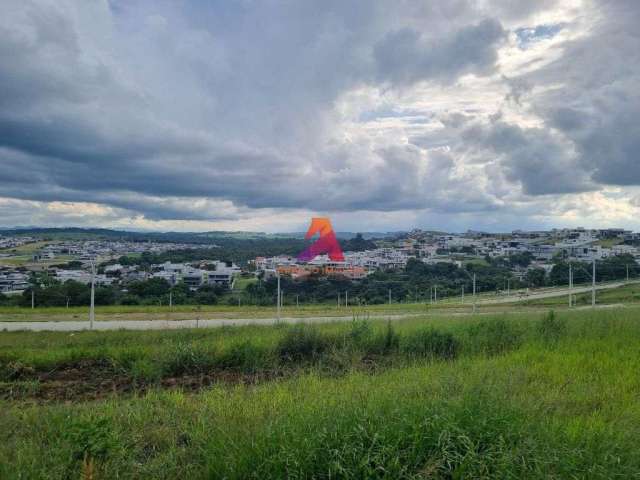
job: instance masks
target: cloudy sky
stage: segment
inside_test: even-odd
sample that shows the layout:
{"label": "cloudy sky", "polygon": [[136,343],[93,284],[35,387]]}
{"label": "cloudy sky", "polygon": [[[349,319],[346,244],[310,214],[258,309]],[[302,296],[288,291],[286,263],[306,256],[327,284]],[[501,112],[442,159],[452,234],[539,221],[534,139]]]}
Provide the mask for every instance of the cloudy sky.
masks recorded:
{"label": "cloudy sky", "polygon": [[508,230],[560,226],[623,226],[640,230],[640,4],[637,0],[322,0],[3,0],[0,22],[0,225],[97,226],[130,229],[304,231],[312,214],[330,215],[338,230],[383,231],[412,228]]}

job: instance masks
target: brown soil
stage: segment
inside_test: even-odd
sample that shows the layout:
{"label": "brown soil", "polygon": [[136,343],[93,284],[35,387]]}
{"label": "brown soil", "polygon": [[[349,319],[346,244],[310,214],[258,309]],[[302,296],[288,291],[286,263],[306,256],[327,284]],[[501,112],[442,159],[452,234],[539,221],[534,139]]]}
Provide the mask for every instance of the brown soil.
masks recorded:
{"label": "brown soil", "polygon": [[144,394],[151,389],[172,389],[190,392],[196,392],[219,383],[252,385],[283,377],[285,372],[274,372],[268,371],[251,374],[229,370],[220,370],[163,378],[155,382],[145,382],[103,367],[89,364],[68,365],[49,372],[37,372],[25,382],[0,383],[0,400],[31,400],[37,403],[64,403],[126,397]]}

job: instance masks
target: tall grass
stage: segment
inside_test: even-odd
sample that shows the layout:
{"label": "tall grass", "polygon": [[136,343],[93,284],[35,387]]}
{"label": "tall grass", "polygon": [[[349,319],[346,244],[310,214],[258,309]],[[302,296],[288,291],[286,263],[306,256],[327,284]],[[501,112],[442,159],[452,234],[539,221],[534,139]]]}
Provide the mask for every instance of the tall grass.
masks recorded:
{"label": "tall grass", "polygon": [[[10,339],[0,336],[0,355],[14,363],[14,369],[38,368],[95,351],[115,364],[142,371],[152,365],[192,372],[207,368],[261,369],[267,366],[306,365],[301,373],[288,379],[248,386],[221,384],[196,394],[157,390],[138,397],[114,397],[105,401],[39,405],[23,402],[0,401],[0,478],[77,478],[86,470],[95,478],[274,478],[374,478],[397,479],[446,478],[637,478],[640,474],[640,412],[637,395],[640,390],[640,325],[633,310],[620,310],[466,319],[413,320],[391,323],[356,319],[350,324],[242,329],[238,330],[152,333],[112,332],[100,343],[95,332],[70,339],[59,333],[45,341],[34,334],[12,334]],[[378,356],[396,360],[376,372],[346,369],[339,375],[325,375],[326,362],[336,362],[335,353],[364,360]]]}
{"label": "tall grass", "polygon": [[566,343],[563,351],[545,349],[542,344],[529,344],[498,356],[465,357],[453,362],[416,364],[373,375],[354,372],[336,379],[311,373],[293,379],[251,387],[216,387],[194,396],[178,392],[152,392],[143,397],[82,404],[38,406],[6,403],[0,415],[0,478],[48,478],[76,478],[83,467],[86,451],[94,461],[96,478],[377,478],[400,479],[439,478],[635,478],[640,470],[636,446],[640,436],[640,412],[637,408],[638,369],[640,362],[634,342],[615,343],[610,337],[595,344],[587,339]]}
{"label": "tall grass", "polygon": [[547,346],[556,345],[568,337],[590,338],[594,339],[617,334],[618,330],[639,337],[640,327],[635,320],[635,310],[619,309],[614,311],[485,316],[470,318],[419,318],[394,322],[373,321],[365,317],[355,317],[351,323],[307,324],[268,326],[231,327],[182,331],[43,333],[15,332],[0,334],[0,381],[8,382],[36,378],[39,372],[70,367],[96,368],[104,372],[113,371],[147,381],[156,381],[164,377],[203,373],[221,369],[252,373],[262,370],[295,369],[336,364],[341,371],[368,362],[397,365],[420,359],[451,360],[460,356],[501,355],[532,342],[541,342]]}

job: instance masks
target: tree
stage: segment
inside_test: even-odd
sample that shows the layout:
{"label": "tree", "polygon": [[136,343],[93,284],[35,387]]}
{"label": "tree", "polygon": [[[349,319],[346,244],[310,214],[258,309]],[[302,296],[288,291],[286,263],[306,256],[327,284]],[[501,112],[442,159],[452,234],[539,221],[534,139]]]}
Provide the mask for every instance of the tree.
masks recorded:
{"label": "tree", "polygon": [[546,271],[541,268],[532,268],[527,271],[525,279],[528,284],[533,287],[540,287],[545,285],[546,281]]}
{"label": "tree", "polygon": [[364,239],[363,235],[361,233],[357,233],[355,237],[351,239],[340,242],[341,246],[344,251],[362,251],[369,250],[377,248],[377,247],[374,241]]}
{"label": "tree", "polygon": [[128,291],[132,294],[136,295],[142,298],[157,297],[161,297],[167,294],[171,287],[167,280],[163,278],[152,278],[147,280],[131,282],[128,286]]}
{"label": "tree", "polygon": [[196,294],[195,299],[198,304],[210,305],[217,304],[218,300],[217,290],[215,286],[209,285],[203,285],[198,289]]}
{"label": "tree", "polygon": [[528,267],[532,261],[533,255],[529,252],[522,252],[524,253],[519,253],[508,256],[508,261],[511,266]]}

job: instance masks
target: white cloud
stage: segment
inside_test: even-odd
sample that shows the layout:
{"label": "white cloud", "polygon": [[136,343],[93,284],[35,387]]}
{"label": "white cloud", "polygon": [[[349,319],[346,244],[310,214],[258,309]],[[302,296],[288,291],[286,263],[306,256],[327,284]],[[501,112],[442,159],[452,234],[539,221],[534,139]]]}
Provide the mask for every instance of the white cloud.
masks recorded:
{"label": "white cloud", "polygon": [[[640,9],[636,2],[459,0],[455,2],[297,2],[286,7],[268,2],[236,3],[9,0],[0,21],[0,195],[5,198],[0,224],[65,224],[127,226],[131,228],[272,230],[306,223],[296,216],[327,212],[353,226],[389,229],[412,226],[461,228],[482,225],[496,229],[514,226],[561,224],[583,214],[583,223],[606,221],[606,212],[618,212],[616,218],[633,223],[632,186],[640,184],[637,122],[640,60],[636,27]],[[573,208],[574,200],[591,198],[590,208]],[[623,194],[613,192],[610,185],[622,185]]]}

